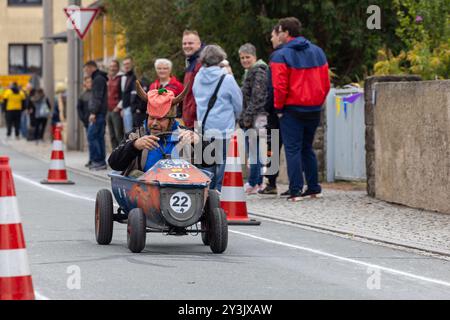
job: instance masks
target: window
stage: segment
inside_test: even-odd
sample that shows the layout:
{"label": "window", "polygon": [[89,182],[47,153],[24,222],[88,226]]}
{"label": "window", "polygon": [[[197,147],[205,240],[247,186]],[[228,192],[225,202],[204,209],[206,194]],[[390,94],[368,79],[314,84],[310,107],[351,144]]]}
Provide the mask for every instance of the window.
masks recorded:
{"label": "window", "polygon": [[41,6],[42,4],[42,0],[8,0],[8,6]]}
{"label": "window", "polygon": [[9,74],[35,74],[42,75],[42,45],[38,44],[9,44]]}

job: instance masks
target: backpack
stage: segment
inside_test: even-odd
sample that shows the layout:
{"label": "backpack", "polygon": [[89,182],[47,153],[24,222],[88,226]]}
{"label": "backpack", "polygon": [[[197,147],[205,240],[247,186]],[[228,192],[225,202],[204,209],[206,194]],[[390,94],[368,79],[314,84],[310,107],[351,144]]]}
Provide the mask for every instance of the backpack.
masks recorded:
{"label": "backpack", "polygon": [[36,112],[35,115],[36,118],[47,118],[50,114],[50,109],[48,105],[48,101],[46,100],[42,100],[40,101],[35,103]]}

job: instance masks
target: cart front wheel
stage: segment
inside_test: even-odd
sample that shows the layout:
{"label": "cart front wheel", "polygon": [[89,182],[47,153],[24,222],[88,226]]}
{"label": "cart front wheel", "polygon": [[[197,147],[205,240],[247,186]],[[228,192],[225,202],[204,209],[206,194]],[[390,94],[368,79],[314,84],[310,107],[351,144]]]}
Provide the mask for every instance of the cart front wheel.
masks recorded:
{"label": "cart front wheel", "polygon": [[205,246],[210,246],[209,233],[209,227],[207,222],[206,221],[202,221],[201,224],[201,229],[206,231],[204,232],[202,232],[201,235],[202,241]]}
{"label": "cart front wheel", "polygon": [[210,227],[209,233],[210,247],[213,253],[218,254],[222,254],[227,249],[228,241],[228,226],[226,214],[223,209],[215,208],[210,217],[210,222],[209,229]]}
{"label": "cart front wheel", "polygon": [[127,244],[130,251],[134,253],[140,253],[145,248],[146,242],[146,217],[141,209],[132,209],[129,215],[127,230]]}
{"label": "cart front wheel", "polygon": [[207,203],[205,207],[206,216],[205,217],[201,223],[201,229],[206,231],[201,234],[202,238],[202,241],[205,246],[210,246],[210,234],[211,216],[215,209],[221,208],[220,207],[220,198],[218,192],[215,190],[209,190],[208,193],[208,198]]}
{"label": "cart front wheel", "polygon": [[113,234],[113,200],[111,192],[105,189],[98,192],[96,199],[95,212],[95,232],[97,243],[100,245],[108,245],[111,243]]}

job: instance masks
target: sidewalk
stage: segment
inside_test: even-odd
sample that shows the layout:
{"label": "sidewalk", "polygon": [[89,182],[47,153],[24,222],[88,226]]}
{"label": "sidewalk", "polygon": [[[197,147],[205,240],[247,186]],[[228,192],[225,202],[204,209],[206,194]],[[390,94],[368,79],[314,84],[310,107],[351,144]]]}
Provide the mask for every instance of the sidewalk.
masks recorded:
{"label": "sidewalk", "polygon": [[[256,216],[274,219],[343,234],[347,236],[373,240],[439,254],[450,257],[450,215],[437,213],[390,204],[379,200],[368,197],[365,191],[349,191],[336,189],[334,185],[324,185],[324,199],[307,201],[298,203],[290,203],[283,199],[275,197],[250,196],[247,200],[249,211]],[[32,142],[11,140],[7,145],[17,151],[50,162],[51,144],[47,143],[37,145]],[[108,171],[92,172],[83,166],[87,161],[87,154],[83,152],[66,152],[66,165],[69,170],[101,179],[107,179]],[[4,129],[0,129],[0,143],[4,144]],[[284,192],[288,187],[280,185],[278,190]],[[43,179],[47,173],[47,172],[43,172]]]}

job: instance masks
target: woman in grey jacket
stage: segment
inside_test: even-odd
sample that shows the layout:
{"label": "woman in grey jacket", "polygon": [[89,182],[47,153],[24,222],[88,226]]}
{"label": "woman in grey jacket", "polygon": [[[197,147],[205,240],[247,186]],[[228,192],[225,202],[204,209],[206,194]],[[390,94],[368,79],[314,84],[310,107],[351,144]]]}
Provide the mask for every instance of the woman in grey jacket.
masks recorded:
{"label": "woman in grey jacket", "polygon": [[[209,45],[204,48],[200,56],[202,67],[195,78],[193,88],[193,92],[197,107],[197,111],[198,121],[204,125],[205,132],[203,133],[206,139],[215,140],[216,152],[215,157],[216,161],[213,166],[205,169],[215,174],[211,188],[221,191],[223,178],[225,167],[226,151],[229,141],[235,130],[236,123],[239,118],[242,111],[242,93],[236,81],[232,75],[228,74],[220,67],[220,63],[228,57],[222,48],[216,45]],[[223,81],[217,95],[217,99],[207,118],[208,105],[222,77]]]}
{"label": "woman in grey jacket", "polygon": [[[267,114],[265,111],[265,107],[267,99],[267,81],[268,65],[262,60],[257,60],[256,49],[252,44],[248,43],[242,46],[239,50],[240,60],[245,72],[242,86],[243,98],[243,111],[238,123],[242,129],[247,131],[253,128],[255,132],[267,123]],[[263,189],[263,177],[261,173],[262,167],[259,154],[260,150],[257,134],[249,134],[246,138],[246,148],[249,154],[250,172],[248,177],[248,181],[245,187],[247,194],[256,194]]]}

